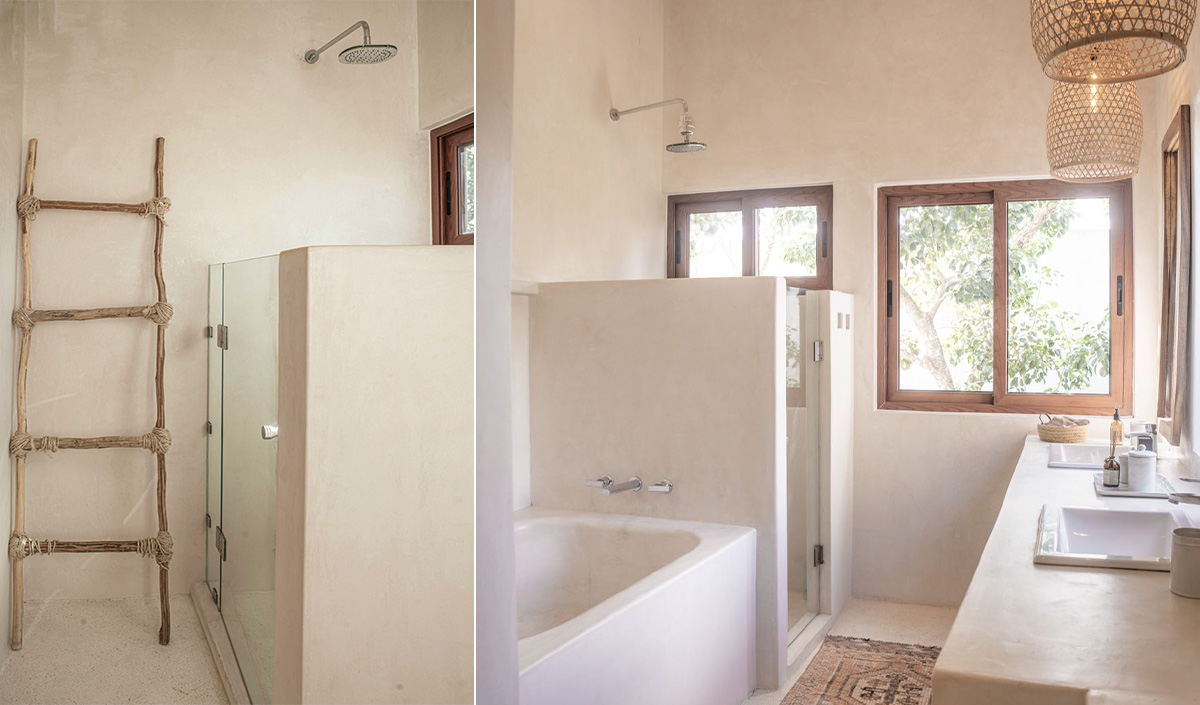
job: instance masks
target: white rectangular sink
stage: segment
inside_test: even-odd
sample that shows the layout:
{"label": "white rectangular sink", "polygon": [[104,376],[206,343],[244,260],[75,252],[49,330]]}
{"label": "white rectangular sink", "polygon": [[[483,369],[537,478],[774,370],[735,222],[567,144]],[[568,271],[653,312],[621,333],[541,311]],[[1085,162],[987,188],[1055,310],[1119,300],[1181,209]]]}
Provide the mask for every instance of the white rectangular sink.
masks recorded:
{"label": "white rectangular sink", "polygon": [[1034,562],[1040,564],[1169,571],[1174,528],[1192,526],[1185,513],[1177,509],[1151,510],[1133,510],[1093,507],[1044,505],[1039,522],[1038,539]]}
{"label": "white rectangular sink", "polygon": [[[1109,444],[1091,444],[1087,443],[1071,444],[1051,443],[1049,449],[1049,458],[1048,467],[1057,468],[1102,470],[1104,461],[1109,455]],[[1116,451],[1117,456],[1129,450],[1129,446],[1119,446]]]}

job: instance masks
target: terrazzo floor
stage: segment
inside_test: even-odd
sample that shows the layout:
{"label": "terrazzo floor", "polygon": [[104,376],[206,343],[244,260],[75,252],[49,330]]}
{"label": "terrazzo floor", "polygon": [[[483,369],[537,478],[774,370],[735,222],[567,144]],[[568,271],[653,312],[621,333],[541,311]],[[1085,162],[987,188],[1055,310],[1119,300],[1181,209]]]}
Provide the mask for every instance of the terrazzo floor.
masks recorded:
{"label": "terrazzo floor", "polygon": [[[956,609],[858,599],[853,599],[844,609],[832,626],[829,634],[928,646],[943,646],[948,635],[956,614]],[[799,679],[807,665],[807,661],[792,672],[782,689],[774,691],[757,691],[741,705],[779,705],[790,689]],[[808,661],[816,654],[814,649]]]}
{"label": "terrazzo floor", "polygon": [[186,595],[171,596],[172,633],[170,646],[158,645],[159,614],[157,597],[110,600],[70,600],[26,601],[24,643],[21,651],[0,653],[0,704],[44,705],[57,704],[224,704],[228,703],[190,596]]}

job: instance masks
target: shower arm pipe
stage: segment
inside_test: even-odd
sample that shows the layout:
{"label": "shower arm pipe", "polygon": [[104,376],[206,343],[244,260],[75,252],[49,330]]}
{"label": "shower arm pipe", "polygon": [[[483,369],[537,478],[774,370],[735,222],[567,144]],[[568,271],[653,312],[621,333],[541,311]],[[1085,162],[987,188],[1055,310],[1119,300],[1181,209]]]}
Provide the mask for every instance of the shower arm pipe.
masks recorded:
{"label": "shower arm pipe", "polygon": [[677,103],[681,105],[683,114],[688,112],[688,106],[686,101],[681,98],[674,98],[654,103],[640,106],[624,110],[611,109],[609,114],[612,121],[618,121],[622,116],[634,113],[662,107]]}
{"label": "shower arm pipe", "polygon": [[316,63],[320,55],[334,45],[361,27],[363,31],[364,37],[363,45],[371,45],[370,30],[368,23],[364,20],[360,20],[318,49],[314,50],[309,50],[305,55],[306,62],[311,64]]}

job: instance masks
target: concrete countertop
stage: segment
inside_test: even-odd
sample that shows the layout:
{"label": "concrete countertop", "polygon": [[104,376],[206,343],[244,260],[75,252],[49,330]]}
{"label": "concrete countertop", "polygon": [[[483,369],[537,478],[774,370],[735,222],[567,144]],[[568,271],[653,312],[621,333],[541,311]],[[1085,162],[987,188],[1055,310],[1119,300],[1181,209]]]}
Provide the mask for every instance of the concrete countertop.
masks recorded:
{"label": "concrete countertop", "polygon": [[[1035,565],[1033,561],[1039,517],[1044,504],[1162,509],[1173,507],[1166,500],[1098,497],[1093,488],[1093,471],[1047,468],[1049,446],[1033,436],[1027,438],[1000,512],[934,672],[934,705],[1180,704],[1200,704],[1200,600],[1178,597],[1169,591],[1169,573],[1159,572]],[[1181,492],[1198,492],[1200,486],[1178,482],[1183,463],[1162,458],[1158,470]],[[1200,506],[1181,505],[1195,524],[1200,526]]]}

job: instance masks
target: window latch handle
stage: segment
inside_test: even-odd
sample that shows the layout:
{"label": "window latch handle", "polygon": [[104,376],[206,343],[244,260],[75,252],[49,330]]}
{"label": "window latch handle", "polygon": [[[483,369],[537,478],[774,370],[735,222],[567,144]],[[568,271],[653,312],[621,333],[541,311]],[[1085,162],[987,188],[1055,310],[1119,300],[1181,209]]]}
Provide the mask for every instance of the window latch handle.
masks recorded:
{"label": "window latch handle", "polygon": [[1123,316],[1125,307],[1124,290],[1124,279],[1123,275],[1118,275],[1117,280],[1117,316]]}
{"label": "window latch handle", "polygon": [[822,221],[821,228],[821,255],[822,259],[828,258],[828,221]]}
{"label": "window latch handle", "polygon": [[889,279],[886,284],[886,316],[889,318],[893,317],[893,281]]}
{"label": "window latch handle", "polygon": [[[675,233],[674,260],[676,268],[680,266],[682,261],[682,237],[681,230],[677,229]],[[677,271],[675,275],[679,275]]]}

